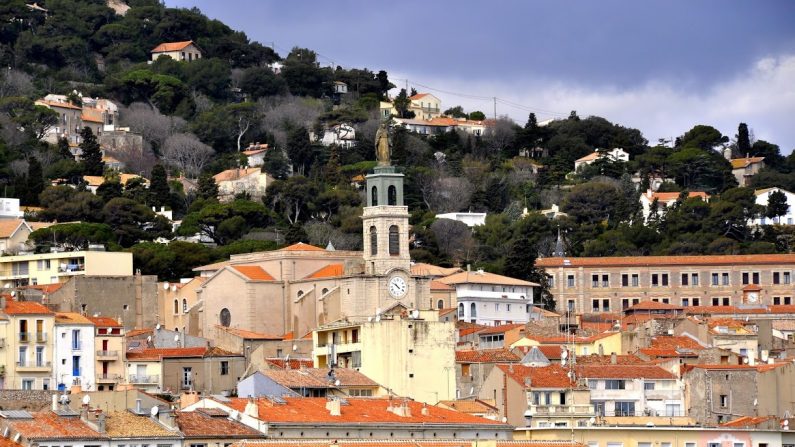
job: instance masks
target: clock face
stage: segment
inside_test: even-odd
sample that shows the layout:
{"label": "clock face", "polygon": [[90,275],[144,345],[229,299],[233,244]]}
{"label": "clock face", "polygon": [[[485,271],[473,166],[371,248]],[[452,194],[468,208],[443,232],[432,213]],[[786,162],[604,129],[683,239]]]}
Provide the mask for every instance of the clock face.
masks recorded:
{"label": "clock face", "polygon": [[394,276],[389,281],[388,290],[391,296],[395,298],[400,298],[406,295],[408,289],[408,285],[406,281],[403,277],[399,276]]}
{"label": "clock face", "polygon": [[752,303],[753,303],[757,302],[758,298],[758,295],[755,293],[749,293],[748,296],[748,301]]}

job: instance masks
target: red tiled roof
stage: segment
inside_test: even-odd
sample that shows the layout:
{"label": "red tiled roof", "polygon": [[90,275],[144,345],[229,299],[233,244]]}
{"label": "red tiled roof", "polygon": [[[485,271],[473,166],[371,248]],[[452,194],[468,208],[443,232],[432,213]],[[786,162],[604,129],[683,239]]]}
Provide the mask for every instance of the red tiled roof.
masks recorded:
{"label": "red tiled roof", "polygon": [[788,362],[786,363],[760,364],[752,366],[745,364],[741,365],[737,364],[698,364],[684,365],[687,371],[694,369],[717,370],[755,370],[758,372],[765,372],[792,364]]}
{"label": "red tiled roof", "polygon": [[45,306],[37,302],[29,301],[19,301],[8,299],[6,301],[5,313],[9,315],[48,315],[55,314]]}
{"label": "red tiled roof", "polygon": [[284,336],[276,335],[272,335],[246,330],[242,329],[225,327],[220,325],[216,325],[215,327],[226,332],[231,334],[245,339],[260,340],[282,340]]}
{"label": "red tiled roof", "polygon": [[410,98],[408,99],[414,100],[418,100],[430,95],[429,93],[417,93],[417,94],[410,96]]}
{"label": "red tiled roof", "polygon": [[778,420],[775,416],[742,416],[738,418],[718,425],[721,427],[746,428],[750,427],[754,427],[759,425],[770,420]]}
{"label": "red tiled roof", "polygon": [[541,344],[548,344],[587,343],[591,343],[600,339],[615,335],[618,332],[606,332],[588,336],[575,336],[567,337],[562,335],[558,336],[525,335],[525,338],[536,341]]}
{"label": "red tiled roof", "polygon": [[[659,202],[672,202],[678,200],[680,193],[678,192],[656,192],[651,194],[651,196],[646,195],[647,198],[652,201],[656,199]],[[706,193],[701,191],[693,191],[688,193],[688,198],[700,197],[704,202],[710,196]]]}
{"label": "red tiled roof", "polygon": [[312,245],[303,243],[302,241],[297,243],[280,249],[280,251],[326,251],[325,249]]}
{"label": "red tiled roof", "polygon": [[753,164],[761,162],[766,158],[764,157],[747,157],[745,158],[731,159],[730,162],[732,166],[732,169],[741,169]]}
{"label": "red tiled roof", "polygon": [[649,347],[639,349],[640,352],[651,357],[693,357],[698,355],[695,351],[699,351],[705,349],[700,343],[687,336],[658,336],[653,338]]}
{"label": "red tiled roof", "polygon": [[478,333],[488,327],[484,325],[478,325],[477,324],[466,327],[459,328],[459,337],[462,337],[476,333]]}
{"label": "red tiled roof", "polygon": [[36,102],[53,107],[69,108],[70,109],[80,110],[83,108],[67,102],[56,101],[52,101],[43,99],[36,100]]}
{"label": "red tiled roof", "polygon": [[59,440],[84,438],[89,439],[104,439],[108,436],[96,432],[78,418],[74,417],[60,417],[50,411],[39,411],[31,414],[34,418],[25,420],[6,420],[7,423],[12,426],[13,430],[22,434],[22,436],[28,440],[35,440],[54,439]]}
{"label": "red tiled roof", "polygon": [[325,368],[302,368],[300,369],[274,369],[263,371],[263,374],[278,383],[288,388],[336,388],[335,382],[339,381],[339,387],[348,387],[357,386],[376,387],[379,385],[363,374],[353,369],[339,368],[335,369],[335,381],[329,380],[328,374],[329,370]]}
{"label": "red tiled roof", "polygon": [[243,275],[248,279],[252,281],[275,281],[275,278],[259,266],[247,265],[234,265],[230,267]]}
{"label": "red tiled roof", "polygon": [[269,364],[277,368],[282,369],[289,367],[289,369],[312,368],[313,366],[313,361],[310,359],[290,359],[286,361],[282,358],[266,358],[265,361]]}
{"label": "red tiled roof", "polygon": [[482,350],[467,350],[455,351],[455,358],[457,363],[493,363],[516,362],[520,360],[519,356],[506,349],[486,349]]}
{"label": "red tiled roof", "polygon": [[455,288],[449,285],[437,280],[432,280],[430,285],[430,289],[432,290],[439,291],[453,291],[456,289]]}
{"label": "red tiled roof", "polygon": [[437,280],[449,285],[466,284],[478,284],[518,286],[538,286],[538,284],[531,282],[492,273],[483,271],[462,271],[464,272],[455,273],[451,275],[439,278]]}
{"label": "red tiled roof", "polygon": [[755,255],[723,255],[701,256],[645,256],[623,257],[573,257],[569,258],[555,257],[539,258],[536,262],[536,267],[564,267],[568,268],[601,266],[651,266],[674,265],[728,265],[781,264],[795,264],[795,254],[759,254]]}
{"label": "red tiled roof", "polygon": [[503,333],[519,328],[524,328],[525,324],[521,323],[516,323],[512,324],[506,324],[497,326],[489,327],[483,330],[478,333],[479,335],[494,334],[498,334]]}
{"label": "red tiled roof", "polygon": [[583,330],[587,330],[597,332],[597,333],[609,331],[613,329],[614,323],[608,322],[601,322],[585,321],[580,322],[580,326]]}
{"label": "red tiled roof", "polygon": [[636,364],[626,365],[603,365],[589,365],[577,366],[578,376],[585,378],[629,379],[641,378],[648,379],[676,379],[674,375],[661,367],[652,365],[640,365]]}
{"label": "red tiled roof", "polygon": [[201,411],[192,411],[190,412],[180,411],[175,413],[177,425],[186,438],[201,438],[212,437],[235,438],[262,438],[265,436],[256,430],[236,421],[229,419],[228,415],[220,416],[212,416]]}
{"label": "red tiled roof", "polygon": [[438,405],[442,405],[463,413],[476,414],[489,413],[498,411],[498,408],[483,401],[476,399],[474,400],[447,400],[439,401]]}
{"label": "red tiled roof", "polygon": [[[584,365],[608,365],[612,364],[613,359],[612,355],[605,355],[591,354],[589,355],[585,355],[577,356],[576,360],[577,364]],[[647,363],[640,358],[634,355],[615,355],[616,365],[634,365]]]}
{"label": "red tiled roof", "polygon": [[330,278],[342,276],[344,273],[344,268],[343,264],[339,263],[333,263],[325,266],[317,270],[306,277],[306,279],[311,279]]}
{"label": "red tiled roof", "polygon": [[185,347],[183,348],[147,348],[136,350],[127,351],[126,356],[128,360],[136,360],[147,361],[160,360],[164,358],[202,357],[215,357],[238,356],[240,355],[215,347]]}
{"label": "red tiled roof", "polygon": [[152,328],[137,328],[126,332],[126,337],[131,338],[132,338],[146,334],[150,334],[154,332]]}
{"label": "red tiled roof", "polygon": [[671,304],[664,303],[651,300],[646,300],[632,306],[628,307],[625,311],[652,310],[682,310],[682,307]]}
{"label": "red tiled roof", "polygon": [[[365,423],[377,425],[388,424],[407,424],[412,423],[428,425],[439,424],[459,424],[469,427],[481,425],[496,427],[507,428],[506,424],[456,411],[425,405],[419,402],[408,400],[346,397],[347,405],[341,405],[341,416],[332,416],[326,407],[328,400],[324,398],[295,398],[287,397],[284,404],[275,404],[265,397],[254,400],[258,407],[259,419],[271,423],[287,423],[308,424],[314,426],[321,424],[338,424]],[[237,411],[244,412],[248,399],[232,397],[226,405]],[[388,411],[390,405],[396,406],[404,404],[410,408],[410,415],[403,417]],[[427,414],[423,415],[423,408],[427,409]]]}
{"label": "red tiled roof", "polygon": [[[474,443],[469,441],[451,440],[398,439],[381,439],[377,440],[365,439],[334,439],[332,442],[335,447],[468,447]],[[235,443],[230,447],[283,447],[295,445],[302,447],[329,447],[329,440],[301,440],[299,444],[289,440],[266,440],[240,441]],[[584,443],[566,441],[550,440],[496,440],[494,446],[499,447],[586,447]]]}
{"label": "red tiled roof", "polygon": [[123,327],[116,319],[108,317],[96,316],[87,316],[88,319],[93,322],[95,326],[100,327]]}
{"label": "red tiled roof", "polygon": [[549,364],[551,365],[540,367],[533,367],[521,365],[496,365],[500,370],[517,383],[524,387],[527,379],[530,379],[530,388],[568,388],[575,384],[568,375],[568,371],[558,364]]}
{"label": "red tiled roof", "polygon": [[[27,225],[24,219],[7,219],[5,220],[0,220],[0,238],[8,238],[12,236],[16,233],[19,228]],[[29,225],[27,229],[30,229]]]}
{"label": "red tiled roof", "polygon": [[38,290],[45,294],[49,294],[61,289],[65,283],[53,283],[51,284],[47,284],[31,285],[20,287],[22,289],[27,289]]}
{"label": "red tiled roof", "polygon": [[162,43],[157,46],[151,50],[152,53],[165,52],[179,51],[183,49],[192,44],[195,45],[194,41],[182,41],[178,42],[172,42]]}

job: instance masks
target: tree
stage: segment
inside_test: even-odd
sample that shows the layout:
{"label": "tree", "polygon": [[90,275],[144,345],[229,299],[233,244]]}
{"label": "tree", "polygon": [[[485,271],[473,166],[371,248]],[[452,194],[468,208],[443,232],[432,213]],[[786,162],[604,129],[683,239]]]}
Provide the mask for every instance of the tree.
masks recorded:
{"label": "tree", "polygon": [[208,173],[200,175],[198,182],[198,197],[207,200],[217,200],[218,195],[219,191],[218,185],[212,175]]}
{"label": "tree", "polygon": [[102,153],[98,142],[90,127],[85,127],[80,131],[81,141],[79,145],[82,151],[80,157],[83,168],[84,175],[96,176],[100,176],[104,174],[105,164],[102,159]]}
{"label": "tree", "polygon": [[331,69],[319,67],[316,53],[310,50],[296,47],[290,53],[285,60],[281,71],[281,75],[286,81],[291,93],[298,96],[309,96],[317,98],[321,97],[324,93],[328,93],[330,89],[331,74]]}
{"label": "tree", "polygon": [[62,137],[57,140],[57,152],[60,157],[65,160],[74,160],[74,157],[70,149],[67,139]]}
{"label": "tree", "polygon": [[401,89],[397,96],[393,99],[393,105],[398,114],[400,118],[414,118],[407,115],[410,113],[408,109],[412,101],[409,98],[405,89]]}
{"label": "tree", "polygon": [[273,148],[268,150],[263,158],[263,165],[261,169],[273,177],[278,180],[283,180],[287,178],[289,174],[289,162],[281,149]]}
{"label": "tree", "polygon": [[167,174],[165,169],[162,164],[158,164],[153,167],[151,174],[149,191],[150,199],[148,203],[153,206],[159,207],[170,203],[170,188],[168,184]]}
{"label": "tree", "polygon": [[318,196],[318,189],[314,182],[303,176],[296,175],[284,180],[279,180],[272,183],[266,191],[266,195],[263,199],[263,202],[271,205],[274,210],[283,214],[284,216],[291,225],[297,224],[303,217],[307,217],[311,212],[314,205],[313,200]]}
{"label": "tree", "polygon": [[436,219],[430,227],[434,235],[440,253],[457,263],[471,259],[474,248],[474,242],[472,238],[472,231],[467,225],[462,222],[449,219]]}
{"label": "tree", "polygon": [[390,82],[389,83],[387,72],[381,69],[376,75],[376,79],[378,82],[379,90],[379,94],[378,96],[379,100],[383,100],[387,98],[388,91],[396,86]]}
{"label": "tree", "polygon": [[113,242],[115,238],[111,227],[103,223],[68,223],[64,224],[58,224],[47,227],[41,228],[31,233],[29,237],[35,244],[38,252],[48,252],[51,246],[56,246],[72,250],[83,250],[87,248],[89,244],[107,244]]}
{"label": "tree", "polygon": [[706,151],[709,151],[720,144],[726,143],[729,141],[728,137],[722,135],[720,131],[711,126],[705,125],[697,125],[680,137],[678,147],[686,148],[691,147],[699,148]]}
{"label": "tree", "polygon": [[118,197],[122,197],[123,193],[123,187],[118,179],[113,179],[111,180],[107,179],[97,188],[96,195],[102,199],[102,201],[106,203],[113,199]]}
{"label": "tree", "polygon": [[300,175],[304,175],[308,173],[308,169],[312,164],[314,160],[314,150],[309,138],[308,130],[304,127],[298,127],[291,130],[288,135],[286,150],[292,164],[294,172]]}
{"label": "tree", "polygon": [[468,118],[468,115],[464,112],[463,107],[459,105],[459,106],[452,107],[448,109],[443,112],[444,115],[453,117],[454,118]]}
{"label": "tree", "polygon": [[211,147],[203,143],[193,134],[177,133],[168,137],[163,144],[163,161],[173,167],[180,171],[181,174],[189,178],[196,178],[203,169],[210,161],[215,153]]}
{"label": "tree", "polygon": [[268,67],[252,67],[245,70],[242,74],[239,86],[242,90],[250,95],[252,100],[256,100],[262,97],[284,94],[287,90],[287,85],[284,79],[274,74],[272,70]]}
{"label": "tree", "polygon": [[598,182],[590,182],[574,186],[566,197],[561,208],[579,223],[583,223],[592,224],[605,221],[615,212],[615,208],[620,199],[617,188],[610,184]]}
{"label": "tree", "polygon": [[481,111],[474,111],[469,113],[469,119],[472,120],[478,121],[482,121],[486,119],[485,113]]}
{"label": "tree", "polygon": [[39,196],[45,188],[42,166],[36,157],[31,157],[29,161],[26,196],[24,201],[27,205],[31,205],[35,206],[39,204]]}
{"label": "tree", "polygon": [[776,219],[779,217],[787,214],[789,210],[789,203],[788,205],[786,194],[779,190],[777,190],[770,193],[768,197],[768,203],[764,213],[765,217],[772,219]]}
{"label": "tree", "polygon": [[61,222],[78,221],[83,221],[94,222],[101,221],[102,217],[101,212],[103,206],[103,202],[100,198],[89,192],[85,191],[79,191],[74,188],[67,186],[56,186],[46,188],[40,195],[40,206],[45,209],[41,212],[41,216],[44,220]]}
{"label": "tree", "polygon": [[751,145],[748,127],[746,123],[740,123],[738,127],[738,133],[736,137],[737,150],[740,156],[745,156],[750,153]]}
{"label": "tree", "polygon": [[121,197],[113,199],[106,204],[102,211],[103,221],[112,228],[115,236],[115,242],[124,247],[128,247],[141,240],[149,240],[153,239],[152,233],[146,230],[145,224],[154,221],[155,215],[145,204]]}

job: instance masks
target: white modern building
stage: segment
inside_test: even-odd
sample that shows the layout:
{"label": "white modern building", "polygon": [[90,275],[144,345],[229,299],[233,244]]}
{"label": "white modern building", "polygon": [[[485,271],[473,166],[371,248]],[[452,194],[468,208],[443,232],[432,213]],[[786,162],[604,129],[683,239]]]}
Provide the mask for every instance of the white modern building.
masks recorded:
{"label": "white modern building", "polygon": [[95,356],[94,325],[89,319],[78,313],[68,312],[58,312],[55,317],[55,327],[53,340],[54,348],[53,372],[55,385],[60,389],[69,389],[73,386],[80,386],[83,391],[95,391]]}
{"label": "white modern building", "polygon": [[458,320],[485,325],[498,326],[503,324],[524,323],[530,321],[533,308],[534,288],[540,285],[535,283],[477,270],[458,273],[436,280],[449,285],[455,287],[458,305]]}
{"label": "white modern building", "polygon": [[585,380],[590,391],[590,398],[596,414],[600,416],[665,416],[669,417],[684,416],[684,404],[683,387],[672,373],[656,365],[634,364],[621,365],[617,364],[607,365],[587,365],[576,368],[578,379]]}
{"label": "white modern building", "polygon": [[0,198],[0,218],[6,218],[15,219],[23,217],[24,213],[20,210],[20,200],[17,198]]}
{"label": "white modern building", "polygon": [[795,204],[795,194],[781,188],[775,187],[770,188],[760,189],[755,191],[756,200],[756,204],[767,207],[770,195],[774,192],[780,191],[785,194],[789,207],[787,212],[785,215],[771,219],[767,218],[763,216],[759,216],[751,221],[751,225],[768,225],[773,224],[792,225],[795,221],[795,212],[794,214],[792,204]]}
{"label": "white modern building", "polygon": [[465,212],[453,212],[449,213],[437,214],[436,217],[438,219],[447,219],[459,221],[465,223],[467,226],[472,227],[485,224],[487,213]]}

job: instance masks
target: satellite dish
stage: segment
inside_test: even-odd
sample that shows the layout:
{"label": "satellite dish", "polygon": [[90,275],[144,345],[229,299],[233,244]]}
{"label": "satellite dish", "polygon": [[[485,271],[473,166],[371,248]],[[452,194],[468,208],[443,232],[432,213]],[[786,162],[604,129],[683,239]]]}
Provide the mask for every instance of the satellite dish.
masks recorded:
{"label": "satellite dish", "polygon": [[744,357],[743,359],[743,363],[745,364],[749,364],[747,363],[749,362],[747,357]]}
{"label": "satellite dish", "polygon": [[298,348],[297,344],[293,344],[292,349],[293,351],[297,351]]}
{"label": "satellite dish", "polygon": [[503,423],[507,423],[507,417],[503,417],[502,420]]}
{"label": "satellite dish", "polygon": [[564,350],[561,353],[561,359],[566,360],[568,356],[568,351]]}
{"label": "satellite dish", "polygon": [[166,290],[168,290],[169,286],[168,282],[165,282],[163,285],[163,289]]}
{"label": "satellite dish", "polygon": [[160,330],[161,326],[159,323],[157,323],[155,328],[156,330]]}
{"label": "satellite dish", "polygon": [[16,296],[16,291],[11,291],[10,294],[13,298],[14,297]]}
{"label": "satellite dish", "polygon": [[789,421],[790,420],[786,419],[783,422],[783,424],[786,428],[789,424]]}
{"label": "satellite dish", "polygon": [[11,288],[11,284],[9,283],[8,283],[4,285],[4,288]]}
{"label": "satellite dish", "polygon": [[155,405],[155,406],[152,407],[150,411],[151,416],[153,417],[157,415],[159,411],[159,407]]}
{"label": "satellite dish", "polygon": [[335,380],[334,385],[338,387],[339,387],[341,383],[340,380]]}
{"label": "satellite dish", "polygon": [[755,398],[753,402],[753,405],[756,406],[757,406],[758,402],[759,401]]}
{"label": "satellite dish", "polygon": [[420,314],[418,310],[414,310],[413,312],[412,310],[412,318],[417,319],[419,318]]}
{"label": "satellite dish", "polygon": [[175,334],[174,339],[175,342],[178,342],[180,339],[179,334]]}
{"label": "satellite dish", "polygon": [[151,342],[152,340],[151,334],[150,336],[147,336],[147,342]]}
{"label": "satellite dish", "polygon": [[591,417],[589,420],[590,423],[593,424],[594,424],[596,420],[595,417]]}
{"label": "satellite dish", "polygon": [[376,322],[380,322],[381,320],[381,316],[379,315],[377,315],[375,319]]}
{"label": "satellite dish", "polygon": [[290,355],[288,353],[285,357],[285,362],[289,362]]}
{"label": "satellite dish", "polygon": [[474,393],[474,387],[471,387],[470,390],[470,395],[473,395]]}
{"label": "satellite dish", "polygon": [[172,285],[171,288],[172,292],[176,292],[177,288],[177,286],[176,285]]}
{"label": "satellite dish", "polygon": [[82,401],[83,405],[87,405],[90,403],[91,399],[90,395],[85,395],[82,399]]}

